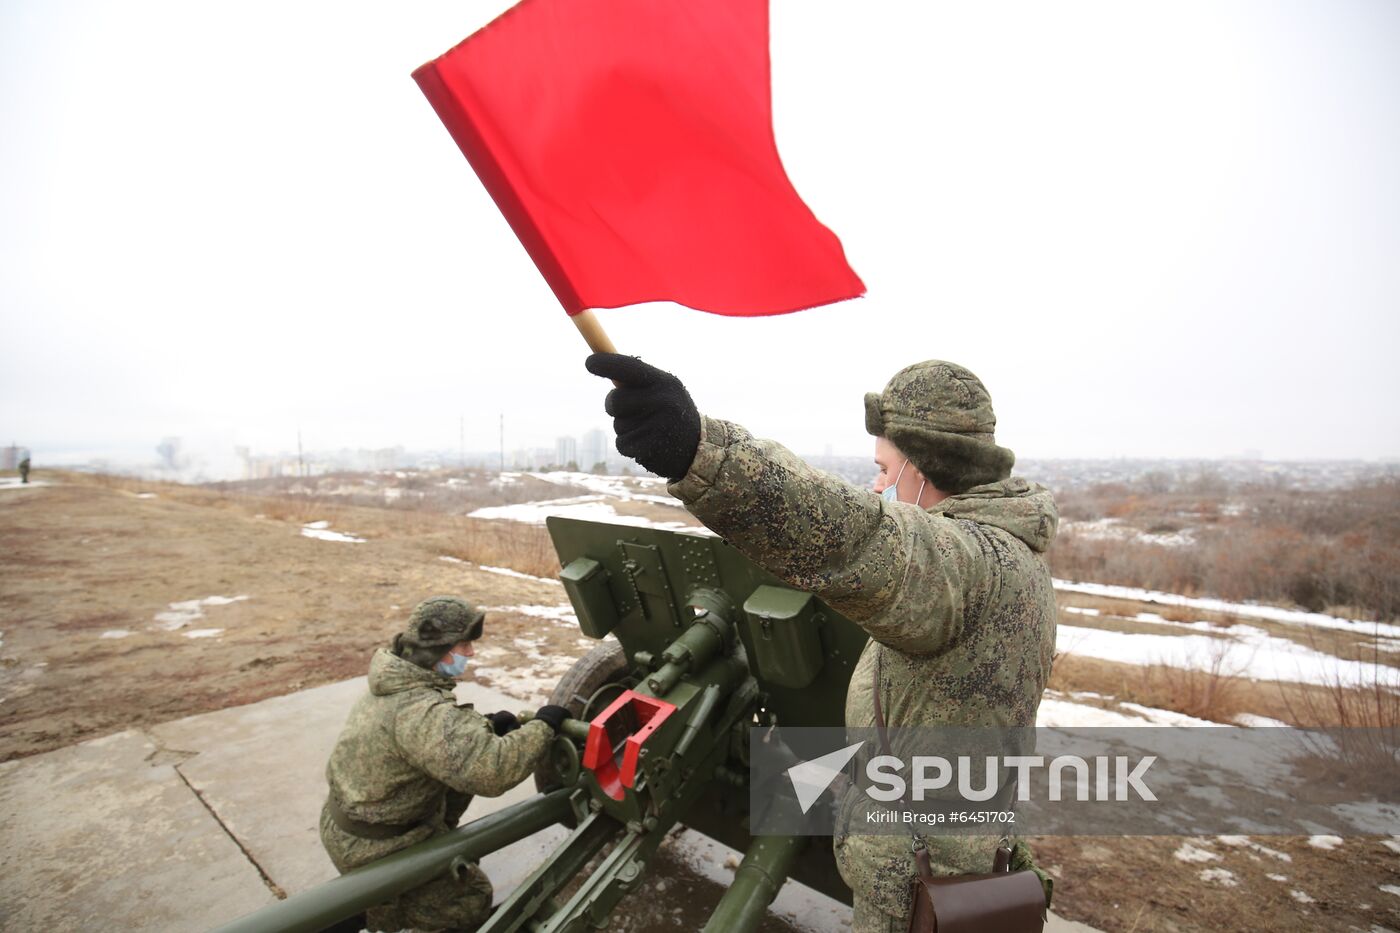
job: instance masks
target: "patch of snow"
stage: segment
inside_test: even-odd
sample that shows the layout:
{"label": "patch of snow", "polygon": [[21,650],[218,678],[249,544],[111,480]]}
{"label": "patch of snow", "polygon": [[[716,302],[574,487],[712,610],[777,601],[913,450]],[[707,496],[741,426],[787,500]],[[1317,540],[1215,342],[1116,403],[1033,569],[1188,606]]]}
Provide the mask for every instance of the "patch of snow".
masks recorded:
{"label": "patch of snow", "polygon": [[1092,692],[1073,692],[1067,700],[1064,694],[1054,690],[1046,690],[1037,713],[1037,726],[1059,728],[1102,727],[1139,727],[1151,725],[1184,726],[1214,726],[1219,724],[1186,716],[1172,711],[1128,703],[1118,704],[1122,711],[1073,701],[1083,699],[1112,700]]}
{"label": "patch of snow", "polygon": [[1246,676],[1252,679],[1319,684],[1374,685],[1378,679],[1400,687],[1400,669],[1366,662],[1341,659],[1250,626],[1237,625],[1220,631],[1224,638],[1211,635],[1161,635],[1146,633],[1128,633],[1060,624],[1057,635],[1057,651],[1134,665],[1158,664],[1186,670],[1217,671],[1226,676]]}
{"label": "patch of snow", "polygon": [[1277,882],[1284,882],[1288,881],[1288,876],[1277,874],[1266,874],[1266,877]]}
{"label": "patch of snow", "polygon": [[548,517],[561,517],[667,530],[699,530],[684,522],[674,521],[659,522],[641,516],[619,515],[611,504],[605,503],[603,495],[588,495],[571,498],[480,508],[468,514],[471,518],[514,521],[536,525],[543,525]]}
{"label": "patch of snow", "polygon": [[245,595],[231,597],[223,596],[213,596],[200,599],[176,602],[171,603],[168,610],[156,613],[153,619],[157,624],[150,629],[171,632],[176,631],[204,617],[204,607],[225,605],[250,599]]}
{"label": "patch of snow", "polygon": [[1330,835],[1314,835],[1309,838],[1308,843],[1312,846],[1327,851],[1331,851],[1339,846],[1344,842],[1341,837]]}
{"label": "patch of snow", "polygon": [[349,543],[364,543],[365,539],[342,533],[328,530],[330,523],[324,520],[304,524],[301,530],[302,536],[320,540]]}
{"label": "patch of snow", "polygon": [[1061,609],[1067,613],[1089,616],[1101,616],[1101,610],[1094,608],[1087,608],[1071,606],[1066,606]]}
{"label": "patch of snow", "polygon": [[198,629],[192,630],[182,633],[186,638],[200,638],[215,637],[223,633],[225,629],[217,628],[209,628],[205,629]]}
{"label": "patch of snow", "polygon": [[571,626],[578,626],[578,621],[571,605],[567,604],[559,606],[530,605],[482,606],[483,611],[492,612],[505,612],[546,619]]}
{"label": "patch of snow", "polygon": [[46,481],[38,480],[32,480],[26,484],[22,483],[18,477],[0,477],[0,489],[20,489],[52,485]]}
{"label": "patch of snow", "polygon": [[447,562],[457,564],[466,564],[467,562],[461,559],[447,555],[441,555],[438,559]]}
{"label": "patch of snow", "polygon": [[640,492],[637,487],[664,487],[668,482],[659,479],[602,475],[568,471],[552,471],[548,472],[530,472],[529,476],[552,484],[580,487],[600,495],[625,500],[649,502],[679,507],[679,501],[673,497]]}
{"label": "patch of snow", "polygon": [[1393,837],[1387,840],[1382,840],[1382,845],[1391,851],[1400,854],[1400,837]]}
{"label": "patch of snow", "polygon": [[1216,837],[1219,842],[1228,846],[1245,848],[1271,857],[1277,860],[1291,863],[1291,856],[1287,853],[1268,847],[1253,841],[1247,836],[1240,836],[1228,835]]}
{"label": "patch of snow", "polygon": [[1341,618],[1324,614],[1251,603],[1236,603],[1214,598],[1185,596],[1140,588],[1054,579],[1053,583],[1056,590],[1096,596],[1192,608],[1244,617],[1260,618],[1274,621],[1351,631],[1391,638],[1400,638],[1400,625],[1389,624]]}
{"label": "patch of snow", "polygon": [[1215,853],[1196,846],[1189,842],[1184,842],[1174,853],[1174,858],[1187,863],[1200,863],[1220,860],[1221,856]]}
{"label": "patch of snow", "polygon": [[527,574],[507,568],[478,565],[478,569],[484,571],[503,575],[561,586],[562,582],[556,579],[540,577]]}
{"label": "patch of snow", "polygon": [[102,632],[99,636],[100,639],[118,639],[130,636],[133,632],[123,629],[115,629]]}
{"label": "patch of snow", "polygon": [[1063,520],[1059,524],[1057,533],[1070,535],[1089,540],[1112,540],[1129,541],[1171,547],[1191,546],[1196,540],[1194,535],[1188,528],[1175,532],[1148,532],[1126,524],[1115,518],[1103,518],[1090,521]]}
{"label": "patch of snow", "polygon": [[1390,894],[1395,896],[1400,897],[1400,886],[1392,885],[1382,885],[1378,887],[1382,892]]}
{"label": "patch of snow", "polygon": [[148,492],[141,493],[137,493],[135,497],[139,499],[152,499],[157,498],[157,494]]}
{"label": "patch of snow", "polygon": [[1307,893],[1299,889],[1294,889],[1290,891],[1290,896],[1296,901],[1303,904],[1308,904],[1315,903],[1314,899],[1310,897]]}
{"label": "patch of snow", "polygon": [[1287,728],[1288,724],[1282,721],[1259,715],[1245,712],[1236,715],[1233,720],[1237,725],[1258,728],[1275,728],[1282,727]]}
{"label": "patch of snow", "polygon": [[1212,727],[1221,725],[1212,721],[1201,719],[1177,712],[1124,701],[1119,703],[1120,708],[1140,715],[1152,725],[1184,727]]}
{"label": "patch of snow", "polygon": [[1226,887],[1234,887],[1238,886],[1238,882],[1232,871],[1222,868],[1208,868],[1202,870],[1199,875],[1200,880],[1207,882],[1216,882]]}

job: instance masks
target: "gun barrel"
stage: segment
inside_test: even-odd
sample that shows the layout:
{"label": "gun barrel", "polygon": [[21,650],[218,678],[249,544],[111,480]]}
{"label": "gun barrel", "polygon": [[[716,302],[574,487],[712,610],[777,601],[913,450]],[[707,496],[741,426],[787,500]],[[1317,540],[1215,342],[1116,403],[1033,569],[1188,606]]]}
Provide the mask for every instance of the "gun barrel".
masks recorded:
{"label": "gun barrel", "polygon": [[568,788],[535,796],[347,873],[327,883],[271,905],[216,929],[216,933],[313,933],[444,874],[457,858],[472,861],[565,819],[571,811]]}
{"label": "gun barrel", "polygon": [[749,933],[757,928],[765,916],[769,905],[785,882],[797,856],[808,842],[807,837],[775,836],[763,836],[755,838],[747,851],[731,885],[717,905],[702,933]]}

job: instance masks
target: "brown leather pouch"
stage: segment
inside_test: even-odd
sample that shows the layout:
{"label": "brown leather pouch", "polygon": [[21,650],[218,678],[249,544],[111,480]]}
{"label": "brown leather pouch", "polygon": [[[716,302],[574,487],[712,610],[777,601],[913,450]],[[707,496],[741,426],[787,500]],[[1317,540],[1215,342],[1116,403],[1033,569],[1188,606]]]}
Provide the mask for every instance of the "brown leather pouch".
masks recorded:
{"label": "brown leather pouch", "polygon": [[913,882],[913,907],[909,927],[910,933],[1041,933],[1046,905],[1044,889],[1036,874],[1028,870],[1008,872],[1009,849],[998,848],[996,869],[992,873],[937,876],[932,873],[926,850],[920,849],[915,854],[918,876]]}

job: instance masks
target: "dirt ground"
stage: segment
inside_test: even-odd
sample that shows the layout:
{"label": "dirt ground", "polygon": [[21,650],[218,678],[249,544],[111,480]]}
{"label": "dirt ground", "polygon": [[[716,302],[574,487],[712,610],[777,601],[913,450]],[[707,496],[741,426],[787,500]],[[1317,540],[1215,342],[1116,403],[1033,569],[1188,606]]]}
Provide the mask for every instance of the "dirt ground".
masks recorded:
{"label": "dirt ground", "polygon": [[[470,563],[442,560],[459,542],[462,519],[386,509],[311,509],[305,517],[273,518],[260,500],[181,501],[194,492],[152,484],[99,484],[87,476],[49,478],[53,485],[0,492],[0,761],[35,754],[108,733],[244,703],[365,674],[372,649],[387,643],[417,601],[439,593],[461,594],[487,606],[559,606],[568,602],[557,584],[484,571]],[[524,683],[553,681],[588,645],[571,626],[516,612],[494,611],[483,647],[483,681],[509,674]],[[333,529],[366,538],[361,544],[304,537],[302,523],[330,519]],[[169,631],[182,614],[172,605],[212,597],[237,600],[197,607],[202,614]]]}
{"label": "dirt ground", "polygon": [[[557,583],[484,570],[483,566],[537,567],[547,546],[542,529],[473,520],[448,514],[72,475],[45,476],[52,485],[0,490],[0,761],[31,755],[109,733],[257,700],[363,674],[373,648],[386,643],[416,601],[439,592],[462,594],[492,608],[476,676],[519,697],[528,709],[590,644],[572,625],[548,616],[568,602]],[[1057,877],[1056,912],[1110,931],[1208,931],[1400,929],[1400,842],[1356,837],[1324,850],[1300,838],[1257,837],[1234,846],[1219,839],[1059,837],[1034,840],[1038,857]],[[365,539],[358,543],[307,537],[305,524],[329,521],[328,531]],[[1176,856],[1189,842],[1192,861]]]}

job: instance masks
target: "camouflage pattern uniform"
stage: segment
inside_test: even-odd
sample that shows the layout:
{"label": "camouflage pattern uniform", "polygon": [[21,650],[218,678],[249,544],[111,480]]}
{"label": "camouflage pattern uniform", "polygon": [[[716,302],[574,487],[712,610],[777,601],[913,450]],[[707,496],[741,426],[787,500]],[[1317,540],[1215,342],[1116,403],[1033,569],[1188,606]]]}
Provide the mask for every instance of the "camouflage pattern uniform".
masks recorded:
{"label": "camouflage pattern uniform", "polygon": [[[942,465],[934,461],[949,448],[929,444],[929,436],[909,438],[910,410],[922,403],[924,422],[939,415],[940,403],[957,418],[935,425],[966,438],[991,418],[990,399],[975,377],[958,366],[940,371],[902,371],[881,396],[868,397],[868,428],[889,437],[925,475],[985,481],[924,510],[912,504],[888,503],[869,491],[812,468],[775,442],[756,439],[736,424],[703,418],[701,442],[688,474],[669,488],[697,518],[762,566],[795,587],[814,592],[871,634],[849,684],[845,716],[847,727],[874,727],[873,679],[877,654],[881,656],[881,704],[888,727],[951,726],[1033,726],[1053,654],[1057,613],[1045,554],[1058,525],[1051,493],[1020,478],[1007,478],[1010,452],[994,446],[990,431],[981,432],[992,447],[981,465],[954,450]],[[838,867],[854,894],[855,933],[907,929],[913,868],[909,836],[844,835],[835,840]],[[999,837],[927,837],[935,873],[989,872]],[[1017,843],[1012,868],[1028,867],[1029,850]],[[841,805],[850,813],[858,792],[849,793]],[[889,430],[903,415],[904,426]]]}
{"label": "camouflage pattern uniform", "polygon": [[[546,754],[554,734],[546,722],[532,721],[506,736],[496,737],[491,722],[470,707],[458,707],[452,694],[453,680],[380,648],[371,659],[368,693],[355,704],[326,767],[330,793],[347,817],[368,824],[418,824],[399,835],[375,840],[348,833],[333,818],[331,801],[322,809],[320,837],[336,868],[342,873],[454,828],[474,795],[499,796],[530,775]],[[490,914],[492,886],[480,868],[472,864],[459,880],[449,877],[436,880],[366,912],[369,930],[475,928]]]}

